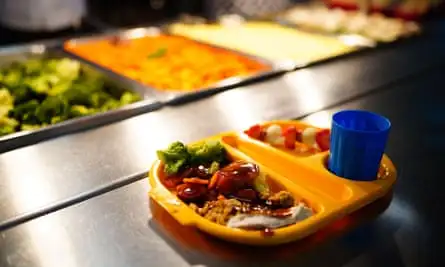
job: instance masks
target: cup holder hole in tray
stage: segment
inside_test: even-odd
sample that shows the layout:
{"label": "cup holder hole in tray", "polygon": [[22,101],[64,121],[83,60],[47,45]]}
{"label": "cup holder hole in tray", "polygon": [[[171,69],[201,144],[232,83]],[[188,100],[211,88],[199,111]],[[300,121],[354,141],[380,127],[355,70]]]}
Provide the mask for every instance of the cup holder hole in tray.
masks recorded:
{"label": "cup holder hole in tray", "polygon": [[[246,155],[255,161],[263,165],[284,177],[291,182],[307,189],[315,194],[323,196],[335,201],[346,201],[352,197],[352,190],[341,180],[334,179],[324,172],[315,170],[305,165],[306,163],[300,162],[292,157],[290,156],[283,156],[281,152],[277,152],[277,150],[272,147],[266,146],[260,146],[248,140],[239,137],[235,135],[229,135],[221,137],[221,139],[224,144]],[[323,168],[323,164],[312,161],[312,164],[320,164],[319,168]]]}

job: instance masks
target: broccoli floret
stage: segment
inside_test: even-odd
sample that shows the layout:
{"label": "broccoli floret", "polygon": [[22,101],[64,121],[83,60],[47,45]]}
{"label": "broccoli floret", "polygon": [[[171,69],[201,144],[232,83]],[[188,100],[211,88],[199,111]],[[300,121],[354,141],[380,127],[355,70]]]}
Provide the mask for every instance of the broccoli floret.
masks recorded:
{"label": "broccoli floret", "polygon": [[65,120],[65,116],[55,116],[51,118],[50,124],[55,124]]}
{"label": "broccoli floret", "polygon": [[3,117],[7,116],[8,113],[13,107],[14,98],[7,89],[3,88],[1,89],[0,90],[0,118]]}
{"label": "broccoli floret", "polygon": [[4,74],[2,81],[2,83],[8,87],[14,87],[19,85],[22,79],[22,74],[20,70],[12,69],[8,69],[7,73]]}
{"label": "broccoli floret", "polygon": [[211,141],[206,141],[191,145],[187,147],[187,150],[190,155],[190,159],[192,164],[209,164],[215,161],[222,163],[226,158],[226,153],[225,149],[222,144],[218,141],[210,140]]}
{"label": "broccoli floret", "polygon": [[39,107],[39,103],[37,100],[33,99],[22,104],[16,106],[9,112],[9,116],[18,120],[22,122],[22,123],[26,123],[33,124],[38,123],[38,119],[36,118],[35,113],[36,109]]}
{"label": "broccoli floret", "polygon": [[42,76],[30,77],[29,77],[24,80],[24,84],[30,88],[33,91],[38,94],[42,94],[47,93],[50,88],[50,84],[47,76],[41,75]]}
{"label": "broccoli floret", "polygon": [[262,172],[260,172],[260,174],[254,179],[253,183],[253,187],[255,190],[255,191],[259,192],[261,197],[264,198],[266,198],[270,196],[270,188],[268,182],[267,184],[266,174]]}
{"label": "broccoli floret", "polygon": [[102,77],[98,78],[84,78],[76,80],[76,84],[80,84],[87,88],[91,93],[99,91],[101,91],[104,89],[105,83],[104,79]]}
{"label": "broccoli floret", "polygon": [[131,103],[139,101],[140,99],[139,95],[133,93],[126,91],[128,92],[124,92],[120,98],[120,102],[122,106],[124,105],[131,104]]}
{"label": "broccoli floret", "polygon": [[71,84],[70,82],[66,82],[62,81],[57,84],[53,85],[51,89],[48,90],[47,94],[51,96],[61,95],[62,94],[70,88]]}
{"label": "broccoli floret", "polygon": [[9,134],[14,133],[16,128],[19,124],[16,120],[11,118],[5,117],[0,117],[0,136],[3,136]]}
{"label": "broccoli floret", "polygon": [[170,175],[177,173],[181,168],[187,164],[189,157],[186,146],[182,142],[178,142],[171,143],[166,150],[158,150],[157,153],[158,159],[162,161],[165,165],[164,164],[164,169],[167,174]]}
{"label": "broccoli floret", "polygon": [[46,71],[51,72],[52,72],[62,79],[73,80],[74,80],[79,77],[80,69],[80,63],[77,61],[68,58],[64,58],[62,59],[52,59],[47,61],[46,64]]}
{"label": "broccoli floret", "polygon": [[208,170],[209,174],[213,174],[217,172],[220,168],[220,163],[216,161],[215,161],[213,162],[212,162]]}
{"label": "broccoli floret", "polygon": [[37,75],[41,72],[43,65],[43,61],[40,59],[30,59],[22,63],[23,68],[26,75]]}
{"label": "broccoli floret", "polygon": [[53,117],[57,117],[56,116],[64,118],[67,114],[67,112],[69,108],[68,104],[63,98],[56,96],[51,96],[44,100],[37,109],[35,113],[38,120],[42,123],[51,123]]}
{"label": "broccoli floret", "polygon": [[17,105],[39,97],[39,95],[37,94],[27,86],[25,85],[21,85],[10,90],[14,98],[14,104]]}
{"label": "broccoli floret", "polygon": [[165,172],[169,175],[177,173],[183,166],[190,165],[211,164],[211,173],[217,171],[222,163],[226,160],[226,153],[225,149],[219,141],[207,141],[198,143],[190,146],[186,146],[178,141],[169,145],[169,147],[165,150],[157,151],[158,159],[162,161],[165,165]]}
{"label": "broccoli floret", "polygon": [[0,88],[0,106],[12,106],[14,102],[14,98],[10,93],[8,89],[4,88]]}
{"label": "broccoli floret", "polygon": [[75,117],[80,117],[90,115],[95,113],[96,111],[95,109],[91,109],[81,105],[72,105],[70,109],[70,117],[74,118]]}
{"label": "broccoli floret", "polygon": [[22,124],[20,128],[22,132],[23,131],[29,131],[36,130],[42,127],[42,125],[36,124]]}
{"label": "broccoli floret", "polygon": [[108,94],[106,92],[98,91],[100,92],[96,92],[91,95],[91,105],[94,107],[99,108],[105,104],[108,100],[112,99],[112,97]]}
{"label": "broccoli floret", "polygon": [[67,100],[69,104],[74,105],[83,105],[87,106],[90,105],[91,101],[91,95],[90,91],[86,87],[79,84],[74,84],[74,85],[63,93],[63,97]]}
{"label": "broccoli floret", "polygon": [[106,101],[100,108],[101,111],[107,111],[119,108],[120,106],[120,102],[114,99],[110,99]]}

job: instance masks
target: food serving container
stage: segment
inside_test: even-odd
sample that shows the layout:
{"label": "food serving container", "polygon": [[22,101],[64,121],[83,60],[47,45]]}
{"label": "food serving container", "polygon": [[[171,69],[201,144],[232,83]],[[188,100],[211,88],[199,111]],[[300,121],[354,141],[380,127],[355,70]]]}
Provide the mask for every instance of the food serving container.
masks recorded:
{"label": "food serving container", "polygon": [[[355,211],[387,194],[396,180],[396,170],[390,159],[384,154],[381,163],[381,170],[375,181],[365,182],[348,180],[334,175],[327,170],[326,163],[329,151],[318,153],[311,156],[299,157],[275,148],[260,141],[254,140],[243,133],[229,132],[206,139],[208,140],[220,140],[229,154],[236,159],[241,159],[258,164],[262,170],[296,196],[302,198],[314,211],[314,215],[304,220],[291,225],[273,230],[274,234],[266,236],[260,231],[234,229],[214,223],[200,216],[162,185],[159,176],[161,161],[156,161],[149,172],[150,196],[182,225],[195,227],[209,234],[228,241],[245,244],[262,246],[282,244],[301,239],[313,233],[332,222]],[[296,121],[276,121],[268,123],[293,125],[300,129],[312,126]]]}
{"label": "food serving container", "polygon": [[[193,42],[222,50],[223,51],[229,51],[267,66],[267,70],[247,75],[231,77],[220,81],[210,86],[196,89],[192,91],[185,91],[180,88],[176,90],[160,90],[152,86],[133,80],[131,81],[138,83],[142,86],[146,87],[156,98],[165,103],[174,104],[180,102],[188,101],[212,94],[238,86],[243,85],[270,77],[279,75],[291,70],[296,66],[290,62],[286,62],[274,63],[264,59],[236,51],[213,45],[207,44],[193,40]],[[167,30],[160,27],[147,27],[145,28],[138,28],[113,32],[98,36],[73,39],[66,41],[64,45],[65,51],[78,59],[100,68],[107,68],[95,62],[94,59],[87,59],[68,48],[68,46],[72,48],[79,44],[83,44],[101,40],[117,40],[122,41],[129,40],[151,36],[170,35]],[[132,79],[121,75],[125,79]],[[116,74],[120,75],[119,73],[115,72]]]}
{"label": "food serving container", "polygon": [[[116,86],[119,88],[128,90],[133,92],[139,94],[142,100],[122,107],[117,109],[82,117],[70,119],[62,122],[46,126],[35,130],[18,132],[0,137],[0,153],[2,153],[16,148],[34,144],[38,142],[58,136],[78,131],[95,127],[124,119],[160,108],[161,104],[157,102],[155,96],[138,84],[120,77],[111,72],[99,68],[95,68],[81,62],[81,68],[97,74],[105,78],[106,82]],[[59,42],[51,42],[49,45],[44,43],[36,43],[28,45],[21,45],[2,48],[0,51],[0,66],[4,66],[14,62],[22,62],[34,58],[51,58],[55,59],[66,58],[72,58],[70,55],[57,48]]]}
{"label": "food serving container", "polygon": [[[380,26],[376,24],[375,18],[382,18],[392,19],[380,13],[376,14],[362,14],[359,10],[353,11],[343,10],[329,9],[321,3],[314,3],[312,4],[297,4],[285,11],[271,15],[270,18],[275,21],[286,26],[305,31],[325,35],[332,36],[339,39],[364,48],[371,48],[378,47],[384,44],[392,43],[417,35],[421,32],[421,27],[415,22],[398,19],[401,24],[399,25],[405,30],[398,36],[387,40],[372,38],[362,33],[349,33],[338,28],[339,26],[325,21],[330,18],[327,17],[323,20],[319,19],[318,24],[310,26],[308,25],[300,24],[293,19],[288,17],[295,11],[300,10],[304,10],[309,13],[313,12],[315,17],[315,12],[319,12],[326,15],[326,12],[330,12],[330,16],[336,16],[337,21],[334,20],[334,23],[340,21],[338,17],[338,12],[354,12],[356,16],[368,17],[368,19],[374,18],[374,23],[366,22],[374,26],[373,31]],[[394,29],[386,27],[386,33],[391,33]],[[345,20],[351,22],[351,16]],[[326,26],[329,29],[321,29]],[[354,23],[363,23],[363,21]],[[343,25],[345,22],[343,17],[343,19]]]}
{"label": "food serving container", "polygon": [[[345,35],[341,36],[323,33],[296,28],[290,23],[286,23],[282,20],[276,19],[277,14],[271,14],[267,16],[246,18],[238,15],[229,14],[220,17],[218,20],[206,20],[199,17],[185,17],[176,23],[172,23],[169,27],[169,31],[181,35],[206,43],[236,50],[243,50],[243,52],[253,54],[277,63],[284,64],[293,65],[295,70],[344,56],[375,46],[375,42],[361,36],[355,35]],[[227,26],[227,30],[241,26],[245,22],[249,28],[249,24],[264,25],[268,27],[274,26],[276,32],[281,31],[281,35],[289,36],[293,31],[296,36],[290,41],[279,42],[278,47],[271,47],[268,51],[276,50],[280,51],[280,43],[295,43],[295,39],[301,39],[300,43],[308,42],[308,48],[299,48],[302,49],[311,49],[312,45],[319,46],[323,45],[329,48],[328,43],[334,46],[344,46],[341,50],[336,49],[323,51],[323,53],[317,52],[314,56],[297,59],[290,55],[281,55],[279,59],[271,57],[267,57],[262,49],[255,48],[251,45],[247,46],[237,42],[238,41],[229,42],[229,44],[222,44],[217,40],[208,40],[208,38],[215,38],[210,35],[204,37],[198,36],[194,33],[190,33],[188,27],[196,26],[201,27],[205,25],[214,26]],[[266,43],[277,40],[277,36],[255,40],[255,42],[264,42]],[[262,37],[261,33],[255,36]],[[239,33],[236,35],[243,35]]]}

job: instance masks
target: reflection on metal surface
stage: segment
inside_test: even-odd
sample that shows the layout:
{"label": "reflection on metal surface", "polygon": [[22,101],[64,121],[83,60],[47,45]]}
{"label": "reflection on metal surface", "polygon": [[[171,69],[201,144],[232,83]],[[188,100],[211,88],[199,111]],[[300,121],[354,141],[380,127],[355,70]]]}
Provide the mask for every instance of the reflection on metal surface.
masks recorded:
{"label": "reflection on metal surface", "polygon": [[32,242],[32,246],[38,257],[39,263],[40,266],[51,267],[75,267],[79,266],[76,262],[75,255],[70,243],[66,241],[69,235],[66,230],[59,221],[55,220],[49,221],[39,221],[34,224],[32,228],[27,228],[28,234]]}
{"label": "reflection on metal surface", "polygon": [[253,124],[257,123],[259,113],[255,114],[255,110],[247,108],[246,107],[249,101],[249,96],[251,92],[244,90],[238,90],[234,90],[223,96],[225,97],[217,97],[215,100],[215,104],[220,113],[219,112],[220,116],[224,117],[225,121],[229,128],[238,130],[246,127],[246,125]]}
{"label": "reflection on metal surface", "polygon": [[297,105],[303,106],[304,108],[313,110],[314,109],[321,109],[325,101],[324,101],[323,97],[317,89],[317,77],[315,77],[316,74],[312,71],[307,69],[303,69],[298,71],[298,75],[288,75],[284,76],[285,83],[289,84],[289,86],[296,88],[295,93],[301,96],[299,103],[294,103]]}
{"label": "reflection on metal surface", "polygon": [[[0,166],[4,165],[3,171],[7,174],[4,178],[8,179],[9,189],[11,195],[12,203],[17,210],[34,210],[50,202],[57,194],[54,189],[45,179],[44,171],[40,173],[26,173],[24,166],[28,169],[35,169],[39,168],[44,170],[46,167],[50,167],[46,161],[45,163],[45,157],[39,146],[31,146],[25,155],[13,154],[14,156],[9,157],[7,161],[3,161],[6,159],[0,159]],[[27,179],[14,179],[14,177],[18,177],[26,174]]]}
{"label": "reflection on metal surface", "polygon": [[420,219],[415,210],[407,204],[403,202],[400,198],[396,197],[392,203],[391,204],[391,212],[388,212],[383,215],[385,217],[389,220],[392,221],[400,221],[402,220],[411,225],[418,225]]}
{"label": "reflection on metal surface", "polygon": [[[6,177],[11,177],[8,181],[12,202],[16,210],[35,210],[52,201],[56,196],[55,188],[45,179],[44,173],[27,173],[27,179],[13,179],[24,174],[24,166],[31,169],[36,168],[44,169],[46,167],[51,167],[51,163],[47,162],[39,146],[32,146],[26,153],[21,155],[17,158],[12,157],[10,162],[5,162]],[[32,250],[38,258],[39,265],[43,266],[54,267],[62,266],[71,267],[77,266],[70,243],[64,242],[68,238],[68,234],[59,221],[55,220],[49,221],[39,221],[35,223],[33,228],[26,228],[28,237],[32,243]],[[49,250],[52,255],[47,255]],[[0,166],[4,164],[0,163]]]}
{"label": "reflection on metal surface", "polygon": [[327,111],[322,111],[310,115],[304,118],[303,120],[308,123],[317,127],[324,128],[329,128],[331,127],[331,123],[332,113]]}

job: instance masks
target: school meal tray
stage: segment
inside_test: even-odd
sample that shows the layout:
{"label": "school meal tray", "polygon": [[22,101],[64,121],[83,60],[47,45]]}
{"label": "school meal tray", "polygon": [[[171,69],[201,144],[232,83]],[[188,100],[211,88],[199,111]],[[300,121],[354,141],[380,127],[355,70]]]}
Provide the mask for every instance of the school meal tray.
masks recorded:
{"label": "school meal tray", "polygon": [[[382,159],[380,170],[375,180],[369,182],[349,180],[336,176],[327,170],[326,165],[329,151],[325,145],[329,137],[329,129],[320,129],[298,121],[271,121],[253,127],[242,133],[234,132],[223,133],[186,146],[192,160],[197,160],[196,156],[211,152],[210,144],[221,144],[231,162],[212,174],[210,180],[195,178],[188,178],[178,182],[177,176],[165,176],[178,162],[172,165],[166,160],[170,157],[176,157],[168,152],[158,152],[158,157],[167,161],[156,160],[149,173],[150,196],[182,225],[196,227],[202,231],[219,238],[238,243],[262,246],[282,244],[304,238],[332,222],[365,206],[387,194],[395,183],[397,174],[394,165],[385,154]],[[250,218],[239,209],[235,209],[236,215],[232,214],[233,210],[224,211],[228,218],[222,219],[205,212],[216,207],[220,203],[240,198],[241,191],[245,200],[248,190],[251,194],[253,189],[247,189],[246,184],[242,184],[238,174],[243,173],[247,175],[259,170],[258,177],[263,177],[275,187],[286,191],[299,206],[288,209],[310,212],[299,220],[282,224],[274,229],[260,228],[237,228],[242,222],[246,223]],[[200,191],[187,191],[187,184],[199,183],[193,187],[206,191],[206,201],[203,207],[197,207],[197,197],[190,203],[183,197]],[[271,205],[276,192],[266,186],[267,197],[258,198],[263,187],[258,187],[256,180],[252,183],[256,193],[250,200],[261,201],[262,205]],[[257,130],[275,128],[283,130],[284,137],[290,129],[301,134],[303,140],[295,141],[295,135],[291,144],[274,129],[266,133]],[[258,207],[252,204],[247,206],[251,217],[258,217]],[[220,192],[216,200],[208,200],[212,192],[211,187]],[[238,190],[234,198],[227,198],[227,189]],[[232,183],[223,183],[225,178],[227,182],[228,173],[233,174]],[[200,166],[191,170],[202,172],[204,167]],[[287,211],[281,207],[273,211],[282,213]],[[187,166],[184,172],[192,176],[200,174],[191,174]],[[237,164],[245,167],[236,169],[232,166]],[[214,161],[206,171],[211,171]],[[254,172],[246,172],[249,168]],[[171,187],[173,180],[175,188]],[[289,217],[282,217],[285,221]]]}
{"label": "school meal tray", "polygon": [[[156,101],[155,96],[138,84],[127,80],[106,70],[95,68],[74,59],[68,54],[59,49],[57,43],[51,44],[38,43],[27,45],[5,47],[0,50],[0,69],[2,69],[2,97],[2,107],[10,93],[14,102],[18,100],[15,90],[31,88],[36,93],[35,100],[24,103],[39,105],[38,102],[53,96],[57,99],[57,94],[53,95],[39,90],[45,90],[48,85],[53,92],[56,88],[55,84],[49,85],[53,82],[59,86],[64,84],[57,84],[58,76],[53,74],[45,81],[37,79],[39,74],[32,73],[29,69],[23,70],[22,78],[33,81],[31,85],[25,83],[8,89],[4,79],[11,79],[13,75],[8,72],[12,65],[22,64],[31,69],[31,62],[48,61],[48,66],[59,61],[68,72],[71,67],[79,67],[79,73],[87,73],[101,81],[118,95],[131,92],[128,96],[137,96],[137,100],[130,100],[127,104],[117,105],[113,107],[105,108],[89,113],[85,106],[77,106],[76,111],[82,113],[75,116],[62,119],[53,115],[63,110],[66,106],[51,107],[46,110],[40,109],[39,115],[53,116],[49,122],[34,127],[30,125],[23,127],[22,120],[13,133],[0,135],[0,153],[24,146],[30,145],[50,138],[77,131],[90,128],[124,119],[156,109],[160,107],[160,103]],[[30,117],[34,111],[27,110],[28,114],[24,114],[24,121],[33,121]],[[41,67],[37,67],[35,71],[41,71]],[[17,103],[8,103],[15,107]],[[8,112],[4,118],[9,118]]]}
{"label": "school meal tray", "polygon": [[[208,44],[180,36],[173,35],[161,27],[147,27],[113,32],[98,36],[68,40],[64,44],[64,50],[76,58],[100,68],[105,68],[130,80],[135,81],[145,87],[162,102],[173,103],[190,100],[215,93],[230,88],[284,73],[295,68],[291,62],[273,62],[237,51]],[[232,63],[236,66],[232,69],[228,62]],[[104,48],[109,50],[106,56]],[[201,78],[204,85],[200,86]],[[95,49],[93,54],[91,47]]]}

